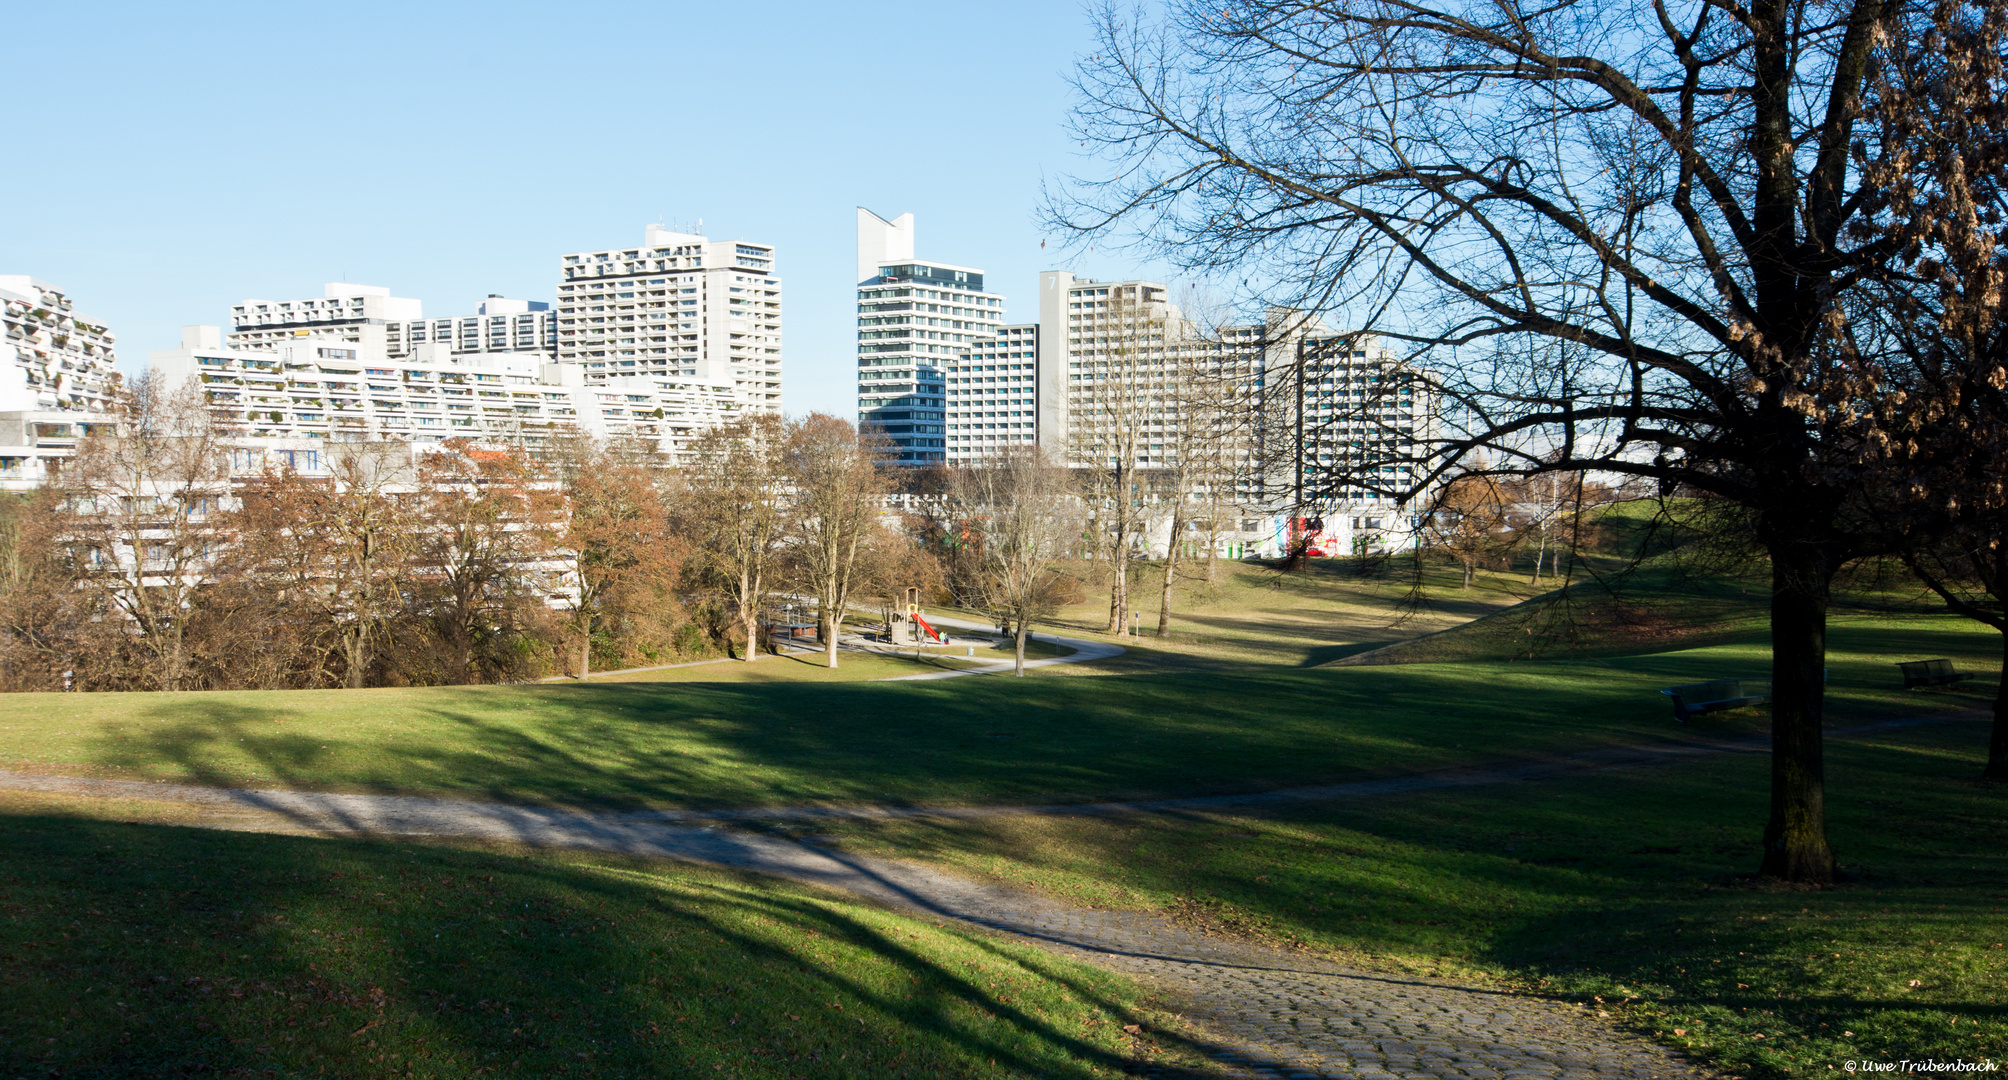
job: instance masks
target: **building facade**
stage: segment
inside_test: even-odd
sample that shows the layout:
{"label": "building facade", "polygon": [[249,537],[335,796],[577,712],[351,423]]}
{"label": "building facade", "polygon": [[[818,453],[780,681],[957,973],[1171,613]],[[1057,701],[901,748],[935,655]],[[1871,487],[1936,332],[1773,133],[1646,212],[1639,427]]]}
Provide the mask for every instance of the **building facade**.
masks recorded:
{"label": "building facade", "polygon": [[947,406],[947,458],[950,463],[970,463],[1006,447],[1037,445],[1039,434],[1040,323],[999,326],[993,337],[981,337],[950,364],[946,380]]}
{"label": "building facade", "polygon": [[422,345],[445,343],[453,354],[488,353],[536,353],[555,361],[557,354],[556,316],[548,303],[506,298],[493,294],[478,304],[474,315],[454,318],[419,319],[388,322],[385,327],[386,353],[393,358],[407,356]]}
{"label": "building facade", "polygon": [[0,275],[0,327],[4,327],[4,347],[0,347],[0,491],[33,488],[57,473],[78,439],[115,430],[112,411],[122,379],[114,369],[116,337],[105,323],[75,311],[71,299],[54,285],[26,275]]}
{"label": "building facade", "polygon": [[323,297],[280,301],[248,299],[233,307],[231,326],[227,340],[232,347],[250,350],[273,349],[283,342],[310,339],[386,351],[387,325],[422,318],[422,306],[419,300],[391,296],[387,288],[337,282],[325,284]]}
{"label": "building facade", "polygon": [[743,407],[776,413],[782,408],[782,289],[773,246],[711,239],[650,224],[639,247],[573,253],[562,256],[555,310],[557,362],[577,365],[588,383],[627,376],[694,378],[706,383],[729,382]]}
{"label": "building facade", "polygon": [[685,376],[621,376],[588,382],[576,366],[553,364],[537,352],[455,353],[445,341],[421,343],[410,356],[396,357],[345,343],[303,339],[260,350],[235,349],[224,343],[216,327],[185,327],[181,348],[150,353],[152,367],[172,383],[197,380],[217,422],[246,445],[313,445],[314,441],[438,443],[452,437],[537,446],[572,429],[601,439],[640,438],[675,458],[705,431],[731,419],[742,407],[734,384]]}
{"label": "building facade", "polygon": [[1003,327],[1004,297],[985,291],[981,269],[915,259],[912,214],[888,221],[861,207],[858,211],[858,263],[857,402],[859,427],[880,433],[892,444],[891,461],[904,467],[943,464],[949,460],[947,430],[948,372],[979,345],[996,342]]}

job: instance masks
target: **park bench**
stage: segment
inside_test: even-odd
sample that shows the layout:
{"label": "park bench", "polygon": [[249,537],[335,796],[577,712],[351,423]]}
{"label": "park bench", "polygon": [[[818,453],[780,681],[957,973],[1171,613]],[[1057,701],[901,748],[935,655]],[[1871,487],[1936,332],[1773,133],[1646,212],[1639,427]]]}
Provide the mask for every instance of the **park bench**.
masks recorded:
{"label": "park bench", "polygon": [[1903,677],[1903,689],[1923,687],[1954,685],[1973,676],[1955,671],[1949,658],[1932,659],[1897,663]]}
{"label": "park bench", "polygon": [[1662,689],[1661,693],[1672,698],[1675,717],[1679,722],[1685,722],[1697,714],[1772,702],[1769,681],[1731,679],[1706,682]]}

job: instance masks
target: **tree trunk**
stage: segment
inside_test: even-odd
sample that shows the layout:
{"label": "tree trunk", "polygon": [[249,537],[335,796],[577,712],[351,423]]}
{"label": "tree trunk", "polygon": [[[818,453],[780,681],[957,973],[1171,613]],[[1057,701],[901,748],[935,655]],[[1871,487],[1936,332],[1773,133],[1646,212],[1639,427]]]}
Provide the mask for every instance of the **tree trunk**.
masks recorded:
{"label": "tree trunk", "polygon": [[819,614],[819,633],[822,637],[826,656],[827,667],[834,670],[839,666],[838,655],[838,635],[841,622],[841,611],[834,617],[826,611]]}
{"label": "tree trunk", "polygon": [[1822,885],[1832,883],[1835,864],[1824,830],[1823,714],[1826,618],[1833,567],[1823,551],[1787,541],[1769,544],[1774,576],[1771,616],[1773,639],[1772,753],[1769,820],[1764,834],[1761,874],[1786,881]]}
{"label": "tree trunk", "polygon": [[592,645],[590,634],[590,623],[588,623],[583,632],[579,652],[578,669],[577,678],[582,681],[588,678],[590,673],[590,657]]}
{"label": "tree trunk", "polygon": [[1111,581],[1111,607],[1107,632],[1119,635],[1125,633],[1128,616],[1127,589],[1128,554],[1128,537],[1119,530],[1116,545],[1112,548],[1110,557]]}
{"label": "tree trunk", "polygon": [[1994,704],[1988,759],[1982,774],[1984,779],[2008,781],[2008,629],[2003,629],[2003,659],[2001,676]]}
{"label": "tree trunk", "polygon": [[757,588],[757,581],[751,573],[742,570],[739,579],[739,602],[742,626],[745,637],[745,655],[741,658],[745,662],[754,662],[759,658],[758,613],[754,598]]}
{"label": "tree trunk", "polygon": [[346,687],[352,689],[361,689],[365,686],[367,663],[367,649],[363,643],[361,633],[357,632],[346,636],[343,650],[347,668],[344,677]]}
{"label": "tree trunk", "polygon": [[1474,576],[1474,564],[1469,561],[1462,561],[1463,577],[1462,588],[1468,590],[1471,586]]}
{"label": "tree trunk", "polygon": [[1028,635],[1025,622],[1021,617],[1018,621],[1014,636],[1015,648],[1015,674],[1018,678],[1023,676],[1025,668],[1025,657]]}
{"label": "tree trunk", "polygon": [[1162,638],[1168,635],[1169,623],[1176,564],[1178,553],[1177,537],[1183,523],[1178,516],[1174,515],[1172,520],[1173,538],[1167,548],[1160,602],[1157,631],[1157,636]]}

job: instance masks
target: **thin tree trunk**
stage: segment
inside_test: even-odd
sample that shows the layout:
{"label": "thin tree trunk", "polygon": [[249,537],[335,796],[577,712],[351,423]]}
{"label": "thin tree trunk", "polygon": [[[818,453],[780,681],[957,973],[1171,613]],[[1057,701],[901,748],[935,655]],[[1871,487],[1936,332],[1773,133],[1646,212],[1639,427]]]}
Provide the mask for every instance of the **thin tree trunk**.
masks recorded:
{"label": "thin tree trunk", "polygon": [[1022,617],[1017,620],[1014,636],[1015,648],[1015,676],[1020,677],[1024,676],[1026,650],[1028,635],[1025,621]]}
{"label": "thin tree trunk", "polygon": [[1773,639],[1773,684],[1770,813],[1764,835],[1761,874],[1782,880],[1821,885],[1833,882],[1835,864],[1826,836],[1824,814],[1823,713],[1826,620],[1832,571],[1825,554],[1785,542],[1770,545],[1774,576],[1771,616]]}
{"label": "thin tree trunk", "polygon": [[1128,535],[1119,529],[1116,544],[1112,549],[1110,557],[1111,569],[1111,607],[1107,632],[1120,635],[1125,631],[1128,614],[1127,592],[1128,552]]}
{"label": "thin tree trunk", "polygon": [[758,615],[753,603],[754,582],[750,574],[742,571],[740,578],[740,598],[741,618],[745,639],[745,655],[741,658],[745,662],[754,662],[759,657],[759,647],[757,627]]}
{"label": "thin tree trunk", "polygon": [[1178,555],[1178,534],[1183,523],[1178,515],[1174,514],[1172,520],[1172,540],[1168,543],[1167,548],[1160,602],[1157,631],[1157,636],[1162,638],[1168,635],[1169,623],[1176,563]]}
{"label": "thin tree trunk", "polygon": [[583,681],[589,677],[590,671],[590,657],[592,644],[590,634],[590,622],[588,622],[583,633],[579,651],[578,672],[577,678]]}

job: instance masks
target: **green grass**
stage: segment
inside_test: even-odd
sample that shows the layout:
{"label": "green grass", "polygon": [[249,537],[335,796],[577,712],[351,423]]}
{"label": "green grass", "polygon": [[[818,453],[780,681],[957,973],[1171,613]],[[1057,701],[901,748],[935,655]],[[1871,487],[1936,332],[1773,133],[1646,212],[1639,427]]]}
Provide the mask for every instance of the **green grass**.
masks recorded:
{"label": "green grass", "polygon": [[959,647],[951,655],[947,649],[933,649],[918,661],[910,650],[903,655],[841,651],[837,669],[827,668],[824,653],[796,650],[763,656],[756,661],[724,660],[654,669],[592,675],[588,681],[596,683],[668,682],[743,683],[776,682],[809,682],[828,683],[869,681],[958,668],[984,663],[985,650],[979,648],[977,659],[964,658]]}
{"label": "green grass", "polygon": [[1264,814],[1169,813],[1104,819],[1014,817],[976,821],[846,823],[835,827],[844,846],[917,855],[964,871],[1105,906],[1156,908],[1206,926],[1320,951],[1364,966],[1491,983],[1587,1002],[1639,1031],[1738,1075],[1770,1077],[1821,1074],[1846,1059],[2008,1058],[2008,786],[1978,783],[1985,723],[1958,721],[1835,741],[1829,748],[1830,835],[1844,867],[1844,883],[1824,892],[1777,889],[1752,879],[1765,812],[1767,757],[1753,753],[1594,777],[1345,801]]}
{"label": "green grass", "polygon": [[[1225,663],[1189,670],[1082,677],[974,678],[929,682],[697,681],[363,690],[11,696],[0,724],[0,761],[13,768],[216,784],[408,792],[585,806],[708,808],[858,802],[933,804],[1134,798],[1266,788],[1432,769],[1501,758],[1677,737],[1693,730],[1674,726],[1657,687],[1768,670],[1761,641],[1612,660],[1339,668],[1257,668]],[[1837,723],[1966,703],[1992,687],[1978,680],[1958,695],[1918,695],[1897,691],[1892,658],[1951,655],[1969,670],[1991,673],[1996,640],[1967,621],[1939,618],[1865,619],[1839,624],[1832,633],[1830,711]],[[1761,709],[1712,717],[1705,730],[1758,730]]]}
{"label": "green grass", "polygon": [[1162,1020],[1131,982],[1033,949],[840,901],[811,890],[663,863],[605,857],[524,856],[14,815],[0,856],[0,1074],[76,1077],[226,1075],[718,1077],[1106,1077],[1122,1075],[1143,1046],[1122,1028]]}

